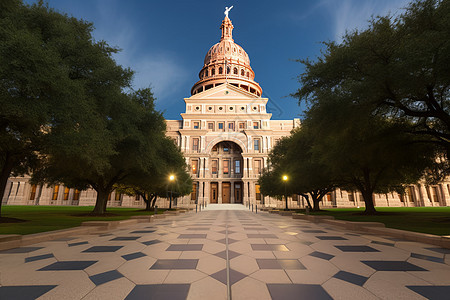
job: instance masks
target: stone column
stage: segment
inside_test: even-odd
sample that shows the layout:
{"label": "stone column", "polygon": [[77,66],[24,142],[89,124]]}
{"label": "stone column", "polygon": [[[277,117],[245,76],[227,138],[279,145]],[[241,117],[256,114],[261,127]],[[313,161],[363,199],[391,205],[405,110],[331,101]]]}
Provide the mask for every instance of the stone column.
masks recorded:
{"label": "stone column", "polygon": [[422,205],[425,206],[432,206],[432,199],[430,199],[429,200],[428,195],[425,185],[418,185],[420,192],[422,200]]}
{"label": "stone column", "polygon": [[253,167],[252,157],[249,157],[248,166],[249,176],[250,178],[254,178],[253,170],[252,166]]}
{"label": "stone column", "polygon": [[203,193],[203,189],[204,181],[199,181],[197,189],[197,204],[200,204],[201,203],[204,196]]}
{"label": "stone column", "polygon": [[219,181],[218,184],[218,201],[217,201],[220,205],[222,202],[222,181]]}
{"label": "stone column", "polygon": [[234,192],[234,183],[236,182],[232,181],[230,183],[231,188],[230,186],[230,203],[235,203]]}
{"label": "stone column", "polygon": [[450,195],[447,186],[444,184],[439,184],[439,186],[441,190],[442,195],[441,202],[441,206],[447,206],[450,202]]}

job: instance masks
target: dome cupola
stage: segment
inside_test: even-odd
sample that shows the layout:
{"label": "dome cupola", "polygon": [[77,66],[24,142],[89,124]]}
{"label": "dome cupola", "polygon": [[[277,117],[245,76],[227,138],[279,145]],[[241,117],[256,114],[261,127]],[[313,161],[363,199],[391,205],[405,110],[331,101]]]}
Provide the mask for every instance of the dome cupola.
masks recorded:
{"label": "dome cupola", "polygon": [[228,17],[229,9],[225,13],[225,17],[220,27],[221,31],[221,40],[209,49],[205,57],[203,67],[199,73],[199,81],[195,83],[191,90],[192,95],[199,93],[224,83],[228,83],[245,90],[259,97],[262,95],[262,88],[254,80],[255,75],[250,65],[250,60],[248,55],[242,47],[235,43],[232,36],[233,26],[231,21]]}

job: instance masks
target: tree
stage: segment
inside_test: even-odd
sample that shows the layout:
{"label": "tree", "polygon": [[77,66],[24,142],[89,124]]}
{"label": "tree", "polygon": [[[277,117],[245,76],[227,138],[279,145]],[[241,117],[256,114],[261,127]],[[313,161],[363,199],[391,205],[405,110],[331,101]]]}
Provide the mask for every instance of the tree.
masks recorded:
{"label": "tree", "polygon": [[354,101],[372,105],[374,113],[381,113],[387,116],[412,122],[411,132],[420,135],[422,140],[442,145],[450,154],[450,2],[435,0],[417,0],[412,2],[403,14],[398,17],[382,16],[372,19],[368,30],[350,32],[344,35],[342,43],[332,42],[325,43],[326,48],[318,61],[300,60],[306,68],[300,79],[302,86],[295,95],[302,101],[317,103],[325,95],[338,91],[352,95]]}
{"label": "tree", "polygon": [[[261,188],[264,194],[271,195],[271,196],[284,194],[284,183],[280,182],[283,174],[287,175],[289,179],[286,183],[291,194],[295,193],[303,196],[307,201],[309,207],[316,211],[320,210],[319,203],[326,194],[332,190],[334,186],[334,182],[325,166],[312,156],[312,148],[314,144],[314,137],[306,126],[302,124],[302,128],[296,130],[288,137],[282,138],[273,149],[269,155],[269,160],[271,164],[271,170],[264,173],[260,180]],[[312,208],[309,199],[309,194],[314,203]]]}
{"label": "tree", "polygon": [[372,113],[371,109],[360,105],[355,105],[353,99],[346,96],[335,93],[331,99],[322,98],[321,102],[312,106],[308,112],[305,122],[313,131],[316,140],[312,146],[312,158],[327,167],[323,170],[330,174],[335,186],[348,190],[357,190],[361,192],[365,203],[365,214],[372,214],[376,212],[373,201],[373,193],[403,192],[407,185],[414,184],[422,178],[427,170],[435,164],[436,148],[432,145],[423,142],[409,132],[410,123],[398,122]]}
{"label": "tree", "polygon": [[[140,195],[146,204],[146,210],[150,210],[154,207],[158,197],[167,197],[169,190],[171,189],[172,193],[180,196],[185,195],[190,193],[192,189],[192,181],[190,176],[186,171],[186,164],[183,156],[179,149],[170,138],[166,137],[161,141],[161,147],[158,151],[158,168],[147,174],[134,179],[132,183],[128,185],[124,185],[120,186],[120,190],[130,195],[135,194]],[[175,183],[170,186],[168,178],[170,175],[174,175],[175,179]]]}
{"label": "tree", "polygon": [[96,113],[101,99],[106,99],[128,85],[132,75],[131,71],[116,65],[110,55],[118,50],[110,47],[103,41],[93,42],[91,34],[93,24],[55,12],[41,2],[30,6],[14,0],[8,0],[0,2],[0,105],[1,109],[0,114],[0,196],[4,194],[8,177],[12,174],[19,175],[32,171],[41,158],[46,159],[45,149],[49,148],[49,141],[64,143],[67,152],[77,149],[82,145],[84,149],[77,154],[80,160],[95,162],[95,169],[105,169],[107,162],[104,158],[114,152],[110,142],[111,137],[102,135],[107,124],[106,120],[98,117]]}
{"label": "tree", "polygon": [[[91,187],[97,191],[97,199],[93,213],[102,214],[106,212],[106,208],[108,196],[114,189],[115,185],[120,184],[127,186],[135,185],[140,188],[144,188],[147,177],[166,169],[167,160],[161,159],[167,155],[175,155],[173,150],[169,153],[167,146],[169,142],[165,136],[166,125],[161,113],[155,110],[153,95],[149,89],[145,89],[127,94],[118,94],[114,97],[107,99],[107,103],[101,103],[101,109],[96,112],[99,118],[103,119],[108,124],[101,135],[109,137],[115,152],[102,158],[108,162],[102,168],[98,168],[95,161],[89,160],[80,160],[78,153],[83,152],[84,144],[72,145],[68,149],[61,140],[53,140],[49,142],[50,147],[46,149],[47,156],[37,171],[33,173],[34,180],[43,181],[50,183],[61,182],[70,187],[76,187],[80,189]],[[175,156],[178,161],[180,156]]]}

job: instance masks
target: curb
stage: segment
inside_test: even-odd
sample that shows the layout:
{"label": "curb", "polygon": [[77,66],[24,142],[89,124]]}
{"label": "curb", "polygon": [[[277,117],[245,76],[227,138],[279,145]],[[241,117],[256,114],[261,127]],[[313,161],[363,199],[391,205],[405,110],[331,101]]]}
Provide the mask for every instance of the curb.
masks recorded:
{"label": "curb", "polygon": [[38,233],[25,235],[11,234],[0,235],[0,251],[16,248],[33,244],[57,239],[74,235],[81,235],[102,232],[139,223],[148,223],[152,222],[156,219],[162,219],[168,216],[175,216],[188,211],[186,210],[182,211],[174,211],[175,213],[148,215],[141,215],[133,216],[129,219],[118,221],[86,221],[81,223],[81,226],[58,230]]}
{"label": "curb", "polygon": [[377,222],[356,222],[341,220],[336,220],[331,216],[323,216],[307,215],[296,213],[292,214],[292,219],[302,219],[317,223],[324,223],[345,228],[350,230],[367,232],[368,233],[378,235],[385,235],[411,241],[418,242],[440,246],[440,247],[450,249],[450,238],[436,235],[422,233],[403,230],[390,228],[386,228],[385,224]]}

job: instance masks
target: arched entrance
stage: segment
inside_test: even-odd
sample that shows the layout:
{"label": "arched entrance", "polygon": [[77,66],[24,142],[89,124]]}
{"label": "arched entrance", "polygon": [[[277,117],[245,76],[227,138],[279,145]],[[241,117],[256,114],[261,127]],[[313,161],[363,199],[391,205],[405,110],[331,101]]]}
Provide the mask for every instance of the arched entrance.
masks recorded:
{"label": "arched entrance", "polygon": [[210,154],[210,179],[210,203],[221,203],[225,204],[230,203],[243,203],[243,184],[242,180],[243,174],[243,163],[242,150],[240,146],[234,142],[230,141],[222,141],[212,146]]}

